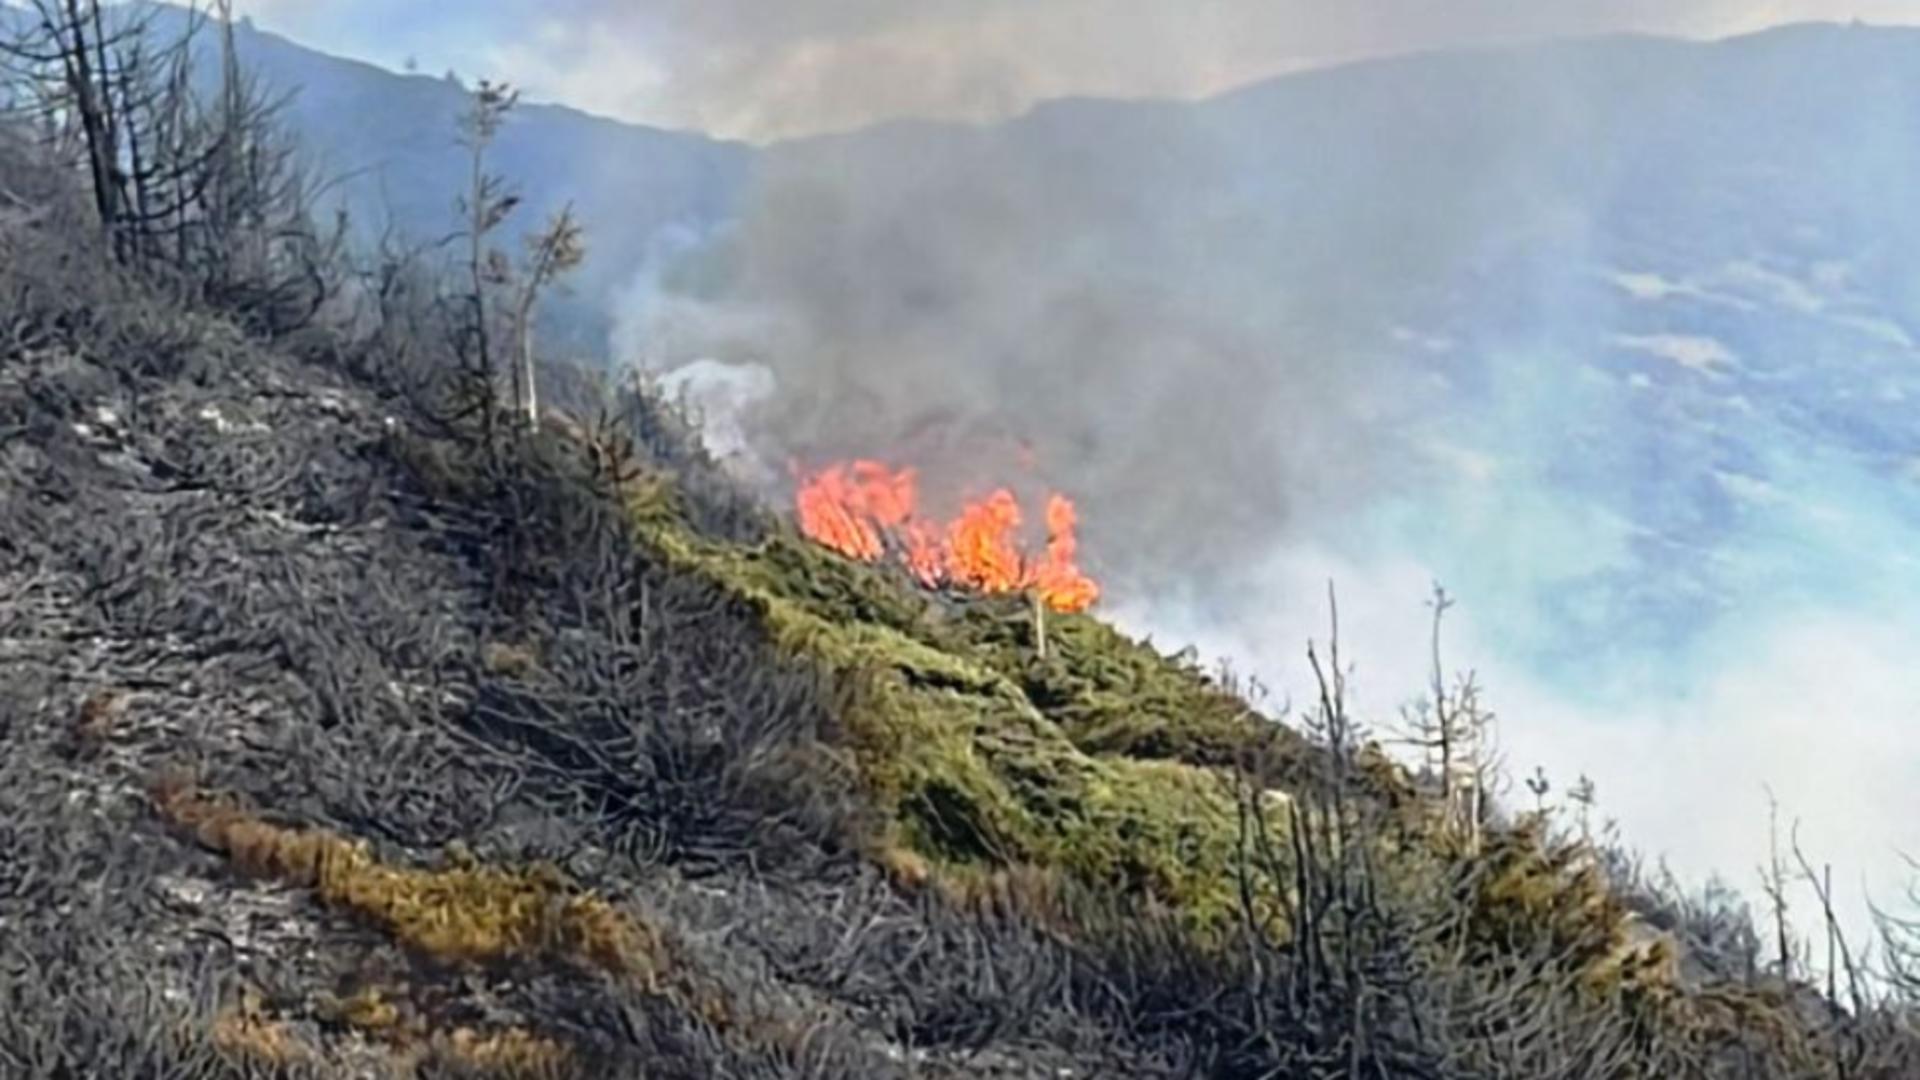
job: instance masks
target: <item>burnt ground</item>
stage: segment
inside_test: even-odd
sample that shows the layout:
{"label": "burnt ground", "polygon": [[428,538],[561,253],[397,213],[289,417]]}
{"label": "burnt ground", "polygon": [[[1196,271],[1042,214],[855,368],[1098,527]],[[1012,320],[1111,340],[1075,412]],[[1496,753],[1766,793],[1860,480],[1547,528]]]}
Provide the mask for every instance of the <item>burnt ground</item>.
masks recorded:
{"label": "burnt ground", "polygon": [[[1077,1076],[1174,1072],[1197,1050],[1138,1038],[1071,1005],[1072,956],[1029,930],[902,896],[846,845],[861,812],[818,748],[825,723],[819,689],[766,656],[700,588],[659,575],[623,544],[615,514],[532,473],[478,498],[435,489],[405,411],[323,348],[272,347],[73,258],[39,263],[16,229],[3,277],[8,336],[0,356],[0,1076],[393,1075],[520,1071],[653,1076]],[[262,827],[360,841],[377,865],[418,877],[477,865],[564,882],[564,896],[591,890],[656,942],[661,980],[622,979],[549,948],[452,957],[395,931],[402,917],[325,892],[323,874],[264,873],[233,844],[167,819],[160,790],[214,791]],[[545,1048],[516,1065],[505,1046]]]}

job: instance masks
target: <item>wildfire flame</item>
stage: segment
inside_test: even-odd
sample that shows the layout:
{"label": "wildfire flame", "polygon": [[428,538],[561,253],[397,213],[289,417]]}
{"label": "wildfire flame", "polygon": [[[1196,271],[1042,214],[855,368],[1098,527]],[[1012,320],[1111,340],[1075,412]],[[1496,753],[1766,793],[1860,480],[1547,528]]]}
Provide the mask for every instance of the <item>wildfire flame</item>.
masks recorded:
{"label": "wildfire flame", "polygon": [[1032,591],[1049,607],[1060,612],[1083,612],[1099,599],[1100,587],[1077,566],[1077,513],[1071,500],[1057,493],[1050,496],[1046,509],[1047,542],[1043,550],[1030,556],[1021,549],[1022,511],[1012,491],[1003,488],[965,506],[959,516],[943,526],[918,513],[918,476],[912,468],[896,470],[881,462],[864,460],[832,465],[801,478],[795,501],[801,531],[810,539],[855,560],[876,563],[890,557],[898,559],[919,582],[930,587],[949,585],[995,595]]}

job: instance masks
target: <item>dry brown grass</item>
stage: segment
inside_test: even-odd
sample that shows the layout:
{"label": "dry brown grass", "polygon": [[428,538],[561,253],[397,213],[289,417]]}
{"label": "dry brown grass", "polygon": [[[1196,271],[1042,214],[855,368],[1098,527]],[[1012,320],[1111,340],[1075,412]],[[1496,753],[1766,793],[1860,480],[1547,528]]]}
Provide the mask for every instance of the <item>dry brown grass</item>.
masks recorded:
{"label": "dry brown grass", "polygon": [[130,699],[130,694],[121,688],[106,688],[90,694],[83,702],[75,715],[71,731],[71,744],[80,754],[89,754],[98,750],[112,740]]}
{"label": "dry brown grass", "polygon": [[412,1076],[431,1063],[458,1074],[510,1080],[546,1080],[575,1074],[579,1059],[573,1049],[565,1043],[523,1027],[484,1029],[463,1025],[447,1029],[434,1027],[403,987],[391,990],[370,984],[343,998],[322,997],[320,1013],[330,1022],[363,1036],[382,1050],[387,1068],[395,1075]]}
{"label": "dry brown grass", "polygon": [[1070,910],[1068,895],[1073,886],[1061,872],[1051,868],[1029,865],[1014,866],[964,873],[951,871],[936,874],[933,883],[943,901],[957,910],[976,917],[1024,922],[1065,934],[1072,933],[1079,928]]}
{"label": "dry brown grass", "polygon": [[538,668],[538,658],[532,648],[498,641],[485,644],[482,650],[482,665],[491,673],[517,679],[526,677]]}
{"label": "dry brown grass", "polygon": [[344,998],[323,1000],[323,1013],[336,1022],[361,1030],[376,1033],[394,1031],[401,1028],[409,1018],[401,1006],[379,987],[370,985]]}
{"label": "dry brown grass", "polygon": [[515,870],[475,865],[429,870],[383,864],[366,844],[324,830],[280,827],[226,801],[178,784],[163,784],[153,793],[163,815],[209,848],[223,853],[244,873],[311,889],[324,905],[353,913],[377,925],[404,946],[442,963],[484,963],[514,958],[569,958],[656,989],[664,966],[664,946],[656,933],[591,893],[574,889],[558,871],[545,865]]}
{"label": "dry brown grass", "polygon": [[574,1062],[572,1053],[563,1044],[521,1028],[485,1032],[463,1027],[434,1036],[427,1049],[431,1058],[458,1071],[516,1080],[547,1080],[569,1074]]}
{"label": "dry brown grass", "polygon": [[[507,960],[569,963],[617,976],[642,993],[655,996],[714,1031],[748,1030],[758,1039],[779,1041],[783,1028],[743,1014],[721,984],[670,957],[669,947],[655,931],[592,893],[577,888],[550,865],[508,870],[454,857],[438,870],[395,866],[378,860],[367,844],[323,830],[276,825],[227,799],[209,794],[177,778],[155,785],[152,795],[163,816],[208,848],[222,853],[243,873],[312,890],[321,904],[356,915],[380,928],[402,946],[439,964],[484,964]],[[578,1062],[568,1044],[523,1028],[440,1027],[407,989],[368,985],[343,998],[322,997],[321,1015],[385,1047],[403,1074],[429,1063],[483,1076],[544,1078],[568,1074]],[[256,1004],[223,1018],[224,1042],[241,1048],[256,1043],[255,1056],[298,1049],[290,1033],[264,1016]]]}
{"label": "dry brown grass", "polygon": [[315,1050],[294,1034],[285,1023],[268,1015],[263,1002],[256,993],[249,991],[242,994],[239,1001],[222,1009],[213,1022],[211,1034],[214,1046],[224,1055],[235,1060],[282,1069],[315,1060]]}

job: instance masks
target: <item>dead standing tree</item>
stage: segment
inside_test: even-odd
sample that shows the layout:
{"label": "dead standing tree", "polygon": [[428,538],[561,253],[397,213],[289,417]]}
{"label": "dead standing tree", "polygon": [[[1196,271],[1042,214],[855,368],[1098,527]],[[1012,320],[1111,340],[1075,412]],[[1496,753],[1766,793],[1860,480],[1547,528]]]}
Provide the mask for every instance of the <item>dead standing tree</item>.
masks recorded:
{"label": "dead standing tree", "polygon": [[522,272],[514,310],[518,350],[516,384],[516,397],[522,406],[529,429],[539,424],[535,371],[533,323],[537,303],[543,291],[582,262],[585,254],[582,229],[568,204],[541,231],[526,238],[527,256]]}
{"label": "dead standing tree", "polygon": [[[0,48],[14,110],[27,112],[59,158],[83,167],[93,210],[105,248],[121,264],[169,272],[178,284],[277,331],[310,319],[332,292],[325,265],[337,254],[344,228],[323,237],[310,220],[314,191],[278,121],[285,100],[272,97],[240,63],[228,1],[218,0],[210,11],[192,5],[176,14],[154,6],[102,4],[99,0],[31,0],[8,21]],[[209,24],[217,30],[217,78],[198,78]]]}
{"label": "dead standing tree", "polygon": [[526,236],[524,261],[517,268],[490,240],[522,201],[503,177],[488,171],[488,155],[520,97],[518,91],[505,84],[481,80],[459,122],[459,142],[469,157],[468,186],[456,202],[462,228],[456,235],[465,242],[466,294],[460,299],[468,314],[460,347],[471,406],[479,411],[484,438],[492,442],[500,350],[495,339],[500,317],[494,297],[505,293],[506,315],[514,336],[511,377],[514,408],[531,430],[538,421],[533,322],[540,296],[585,259],[583,231],[570,206],[563,207],[540,232]]}
{"label": "dead standing tree", "polygon": [[117,257],[127,257],[119,233],[130,211],[129,176],[121,118],[129,85],[124,73],[114,69],[113,58],[147,37],[152,15],[131,16],[118,10],[110,23],[97,0],[32,0],[14,17],[11,38],[2,45],[16,89],[15,105],[32,111],[42,130],[62,149],[73,149],[84,155],[93,207],[103,238]]}
{"label": "dead standing tree", "polygon": [[319,187],[297,158],[294,141],[279,119],[288,99],[271,93],[241,62],[229,0],[216,0],[219,78],[212,104],[202,107],[191,94],[185,69],[176,69],[170,100],[184,102],[189,110],[181,122],[188,144],[206,148],[187,213],[174,216],[177,224],[198,226],[198,245],[181,242],[178,254],[182,267],[206,283],[216,300],[229,299],[260,306],[285,306],[290,292],[317,305],[333,292],[322,270],[338,253],[346,233],[343,220],[325,233],[311,221]]}
{"label": "dead standing tree", "polygon": [[506,284],[511,272],[504,255],[489,246],[489,239],[519,203],[519,196],[510,190],[504,178],[487,171],[487,155],[518,98],[518,91],[482,79],[459,123],[461,145],[469,154],[468,189],[457,198],[466,250],[467,294],[461,298],[468,314],[458,345],[467,407],[477,412],[484,441],[492,448],[497,400],[493,294]]}
{"label": "dead standing tree", "polygon": [[1455,601],[1436,584],[1431,604],[1433,611],[1429,697],[1409,709],[1403,724],[1406,731],[1403,741],[1421,752],[1426,769],[1436,777],[1440,788],[1444,830],[1461,841],[1469,853],[1479,851],[1487,797],[1498,770],[1493,734],[1494,715],[1482,705],[1479,685],[1470,673],[1458,680],[1451,690],[1446,684],[1441,655],[1441,629],[1443,617]]}

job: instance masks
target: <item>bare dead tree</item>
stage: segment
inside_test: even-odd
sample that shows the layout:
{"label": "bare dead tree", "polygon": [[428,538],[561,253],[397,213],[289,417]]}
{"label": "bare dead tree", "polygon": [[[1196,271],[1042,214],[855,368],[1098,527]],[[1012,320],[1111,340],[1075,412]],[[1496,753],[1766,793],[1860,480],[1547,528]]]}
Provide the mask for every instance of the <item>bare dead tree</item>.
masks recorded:
{"label": "bare dead tree", "polygon": [[[109,59],[147,36],[152,16],[117,10],[110,21],[98,0],[30,0],[17,18],[13,39],[1,44],[16,88],[48,132],[64,144],[74,145],[84,157],[92,200],[101,233],[117,256],[125,256],[116,234],[127,212],[129,179],[123,163],[125,148],[116,108],[124,102],[126,86],[122,74],[114,70]],[[70,132],[79,136],[67,143]]]}
{"label": "bare dead tree", "polygon": [[[1872,913],[1881,949],[1881,974],[1892,996],[1911,1008],[1920,1007],[1920,918],[1912,914],[1903,915],[1888,911],[1876,903],[1872,903]],[[1920,885],[1910,882],[1905,891],[1905,900],[1910,911],[1920,911]],[[1920,871],[1920,860],[1902,855],[1911,870]]]}
{"label": "bare dead tree", "polygon": [[1763,892],[1769,903],[1774,925],[1778,973],[1784,980],[1793,978],[1793,954],[1790,937],[1787,892],[1787,871],[1780,852],[1778,823],[1778,802],[1769,787],[1767,794],[1769,813],[1769,862],[1760,871]]}
{"label": "bare dead tree", "polygon": [[526,255],[520,274],[514,308],[514,319],[517,332],[516,404],[522,409],[529,429],[539,423],[534,361],[535,357],[533,323],[536,306],[544,290],[581,264],[586,254],[582,229],[569,204],[550,220],[544,229],[526,238]]}
{"label": "bare dead tree", "polygon": [[1329,597],[1335,635],[1325,648],[1308,647],[1318,695],[1303,723],[1317,751],[1315,762],[1283,798],[1262,788],[1258,763],[1236,770],[1238,817],[1236,876],[1241,932],[1229,962],[1238,980],[1231,992],[1195,980],[1180,1012],[1165,1019],[1222,1047],[1203,1076],[1420,1077],[1521,1076],[1563,1079],[1626,1075],[1701,1075],[1693,1049],[1655,1029],[1631,1003],[1594,988],[1592,937],[1521,932],[1484,908],[1483,884],[1537,864],[1541,874],[1560,874],[1568,865],[1537,827],[1500,833],[1497,851],[1447,850],[1410,886],[1405,865],[1388,865],[1413,835],[1431,836],[1430,824],[1403,816],[1381,802],[1368,779],[1381,751],[1347,709],[1347,674],[1339,659],[1337,608]]}
{"label": "bare dead tree", "polygon": [[1813,892],[1819,904],[1828,948],[1827,999],[1837,1004],[1840,1000],[1837,992],[1835,954],[1838,953],[1839,967],[1847,975],[1849,1001],[1856,1015],[1866,1010],[1860,971],[1834,908],[1830,864],[1818,873],[1800,843],[1798,821],[1791,834],[1791,850],[1801,876]]}
{"label": "bare dead tree", "polygon": [[[108,5],[99,0],[30,0],[0,46],[11,101],[27,114],[57,157],[70,156],[85,175],[98,229],[115,261],[164,274],[190,295],[211,300],[271,333],[307,323],[333,293],[345,222],[327,232],[312,220],[319,188],[301,165],[279,118],[287,99],[272,95],[240,62],[229,0],[216,0],[210,10],[189,4],[171,30],[156,5]],[[216,32],[217,66],[210,99],[197,72],[210,26]]]}
{"label": "bare dead tree", "polygon": [[1403,734],[1395,741],[1416,749],[1439,784],[1443,831],[1459,839],[1470,852],[1479,848],[1487,797],[1495,781],[1496,764],[1492,738],[1494,714],[1484,707],[1475,674],[1469,672],[1459,678],[1452,687],[1447,686],[1441,648],[1443,618],[1456,602],[1436,583],[1429,605],[1433,609],[1428,696],[1403,713]]}
{"label": "bare dead tree", "polygon": [[1567,797],[1576,807],[1577,822],[1582,842],[1591,846],[1593,838],[1591,826],[1591,816],[1597,801],[1597,789],[1593,780],[1583,772],[1568,792]]}
{"label": "bare dead tree", "polygon": [[466,325],[461,328],[459,347],[469,408],[478,415],[484,440],[492,446],[498,397],[493,295],[509,283],[511,272],[506,255],[488,245],[491,236],[518,205],[521,197],[512,191],[503,177],[488,171],[487,155],[520,95],[510,86],[482,80],[471,95],[468,110],[459,118],[459,143],[468,153],[469,172],[467,189],[455,200],[462,226],[459,236],[466,244],[465,273],[467,293],[460,299],[467,312]]}

